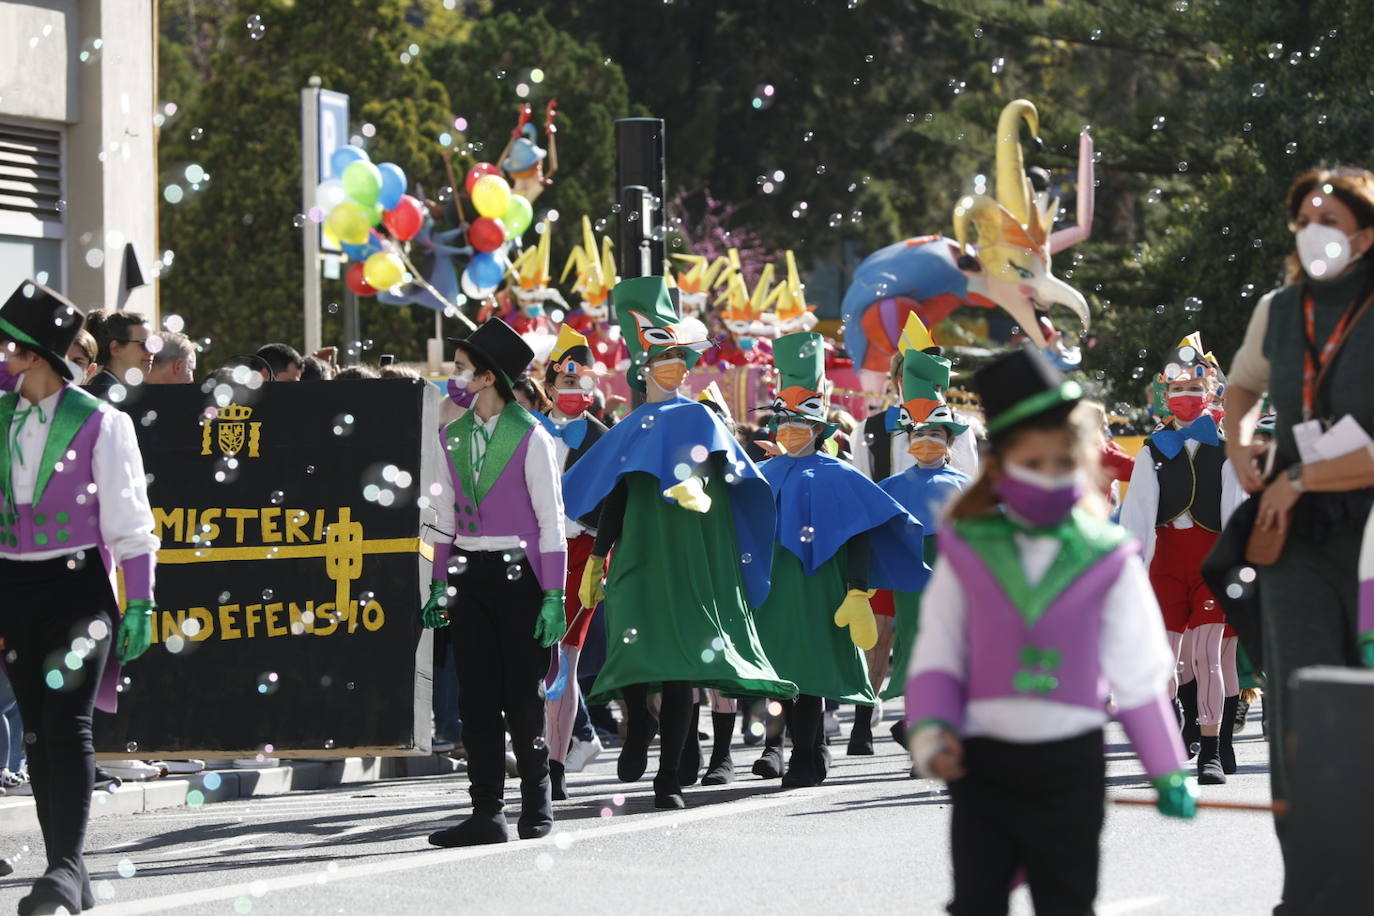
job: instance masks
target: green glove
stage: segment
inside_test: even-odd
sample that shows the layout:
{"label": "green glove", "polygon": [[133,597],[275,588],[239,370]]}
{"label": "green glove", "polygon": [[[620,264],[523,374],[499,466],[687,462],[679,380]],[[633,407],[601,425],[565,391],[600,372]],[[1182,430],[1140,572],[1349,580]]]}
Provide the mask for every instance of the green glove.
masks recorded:
{"label": "green glove", "polygon": [[1358,640],[1362,661],[1366,668],[1374,669],[1374,630],[1367,630],[1359,635]]}
{"label": "green glove", "polygon": [[543,600],[533,635],[544,648],[553,646],[561,640],[566,632],[566,617],[564,607],[564,589],[551,589],[545,591]]}
{"label": "green glove", "polygon": [[447,592],[448,586],[447,581],[440,579],[433,579],[430,585],[430,597],[422,609],[421,616],[423,626],[430,629],[443,627],[449,624],[447,613],[448,596]]}
{"label": "green glove", "polygon": [[130,600],[120,622],[116,637],[116,653],[120,664],[127,664],[144,654],[151,645],[151,621],[154,605],[151,599],[135,599]]}
{"label": "green glove", "polygon": [[1157,810],[1165,816],[1190,819],[1196,815],[1198,792],[1196,785],[1188,779],[1183,769],[1151,780],[1157,791]]}

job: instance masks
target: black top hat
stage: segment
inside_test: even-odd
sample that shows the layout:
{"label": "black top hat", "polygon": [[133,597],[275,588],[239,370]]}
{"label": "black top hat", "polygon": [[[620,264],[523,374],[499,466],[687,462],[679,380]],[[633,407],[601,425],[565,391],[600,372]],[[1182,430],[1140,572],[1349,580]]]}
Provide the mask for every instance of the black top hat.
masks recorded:
{"label": "black top hat", "polygon": [[83,324],[83,316],[68,299],[52,289],[32,281],[24,281],[0,308],[0,339],[13,340],[45,358],[64,380],[73,380],[73,375],[66,361],[66,356]]}
{"label": "black top hat", "polygon": [[1062,405],[1075,403],[1082,398],[1082,389],[1076,381],[1067,380],[1038,349],[1027,343],[979,370],[974,375],[973,384],[982,402],[988,435],[997,435],[1031,418]]}
{"label": "black top hat", "polygon": [[526,342],[512,327],[501,320],[493,318],[480,326],[465,339],[449,338],[449,343],[457,348],[476,354],[502,374],[508,384],[512,384],[523,374],[534,358],[534,352]]}

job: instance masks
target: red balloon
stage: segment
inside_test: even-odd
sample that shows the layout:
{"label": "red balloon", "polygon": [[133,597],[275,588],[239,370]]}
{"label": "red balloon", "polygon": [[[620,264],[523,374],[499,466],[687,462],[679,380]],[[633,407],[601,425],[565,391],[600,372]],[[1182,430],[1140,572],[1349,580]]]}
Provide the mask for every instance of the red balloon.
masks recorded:
{"label": "red balloon", "polygon": [[499,218],[480,217],[473,221],[468,232],[468,239],[473,248],[480,252],[489,252],[498,248],[505,242],[506,232],[504,224]]}
{"label": "red balloon", "polygon": [[479,162],[471,168],[467,174],[465,181],[465,189],[470,194],[473,186],[477,180],[486,175],[491,174],[501,175],[500,169],[492,163],[484,162]]}
{"label": "red balloon", "polygon": [[364,262],[354,262],[347,270],[345,274],[345,281],[348,288],[356,294],[362,296],[371,296],[376,294],[377,290],[368,284],[364,277]]}
{"label": "red balloon", "polygon": [[383,223],[394,237],[401,241],[409,240],[419,232],[423,224],[424,212],[420,201],[409,195],[403,195],[395,207],[383,214]]}

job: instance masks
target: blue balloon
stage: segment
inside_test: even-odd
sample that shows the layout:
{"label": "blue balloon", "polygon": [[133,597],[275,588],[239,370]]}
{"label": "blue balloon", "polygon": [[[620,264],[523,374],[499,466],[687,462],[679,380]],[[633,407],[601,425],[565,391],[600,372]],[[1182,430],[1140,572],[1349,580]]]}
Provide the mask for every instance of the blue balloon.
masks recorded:
{"label": "blue balloon", "polygon": [[378,200],[384,210],[391,210],[397,205],[404,194],[407,186],[407,178],[403,170],[394,163],[387,162],[377,165],[382,177],[382,185]]}
{"label": "blue balloon", "polygon": [[476,285],[483,290],[497,286],[503,278],[505,271],[501,264],[492,253],[486,252],[474,255],[468,266],[467,271]]}
{"label": "blue balloon", "polygon": [[371,255],[383,250],[380,237],[377,232],[372,231],[367,242],[360,244],[341,243],[341,247],[351,261],[361,262]]}
{"label": "blue balloon", "polygon": [[345,145],[336,149],[331,155],[330,159],[331,177],[341,178],[346,167],[356,161],[370,162],[367,152],[357,146]]}

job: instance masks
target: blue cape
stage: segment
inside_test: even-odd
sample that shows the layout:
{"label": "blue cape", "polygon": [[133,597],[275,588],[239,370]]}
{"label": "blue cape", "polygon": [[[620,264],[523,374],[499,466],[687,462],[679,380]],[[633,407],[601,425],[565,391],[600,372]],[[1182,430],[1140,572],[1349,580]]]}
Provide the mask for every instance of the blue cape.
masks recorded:
{"label": "blue cape", "polygon": [[806,573],[811,575],[855,535],[867,532],[870,550],[869,587],[907,592],[922,590],[930,571],[923,561],[923,536],[921,524],[881,489],[846,462],[818,453],[801,458],[779,457],[767,460],[761,468],[777,499],[778,541],[799,558]]}
{"label": "blue cape", "polygon": [[720,455],[730,489],[730,502],[738,548],[751,559],[739,564],[750,605],[758,608],[766,598],[771,584],[772,545],[775,527],[775,508],[768,482],[715,413],[701,403],[678,397],[664,402],[641,405],[601,436],[563,476],[564,513],[570,518],[580,518],[592,511],[611,491],[624,473],[643,472],[656,476],[663,490],[677,484],[709,455]]}
{"label": "blue cape", "polygon": [[939,512],[971,484],[972,478],[965,473],[948,466],[934,469],[922,469],[917,465],[882,481],[879,487],[916,517],[928,535],[934,535],[940,525]]}

